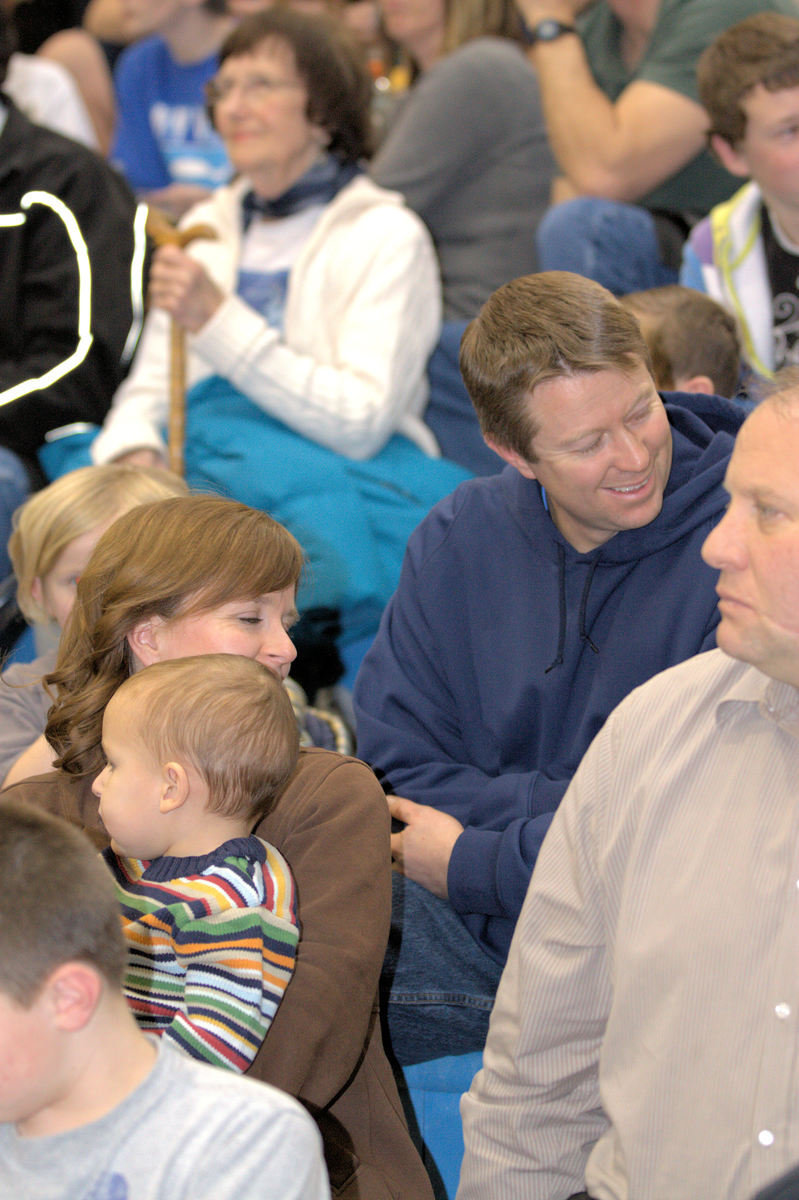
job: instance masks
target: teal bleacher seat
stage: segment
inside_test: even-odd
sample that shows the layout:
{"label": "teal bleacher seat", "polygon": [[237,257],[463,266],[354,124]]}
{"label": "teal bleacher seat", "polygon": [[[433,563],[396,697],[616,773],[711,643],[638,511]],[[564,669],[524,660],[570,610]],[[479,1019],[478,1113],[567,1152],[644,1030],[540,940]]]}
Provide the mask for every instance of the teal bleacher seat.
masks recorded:
{"label": "teal bleacher seat", "polygon": [[473,1077],[482,1066],[482,1055],[479,1051],[455,1056],[449,1056],[402,1067],[402,1078],[398,1082],[413,1134],[433,1183],[436,1200],[453,1200],[457,1189],[464,1146],[459,1107],[461,1095],[470,1088]]}

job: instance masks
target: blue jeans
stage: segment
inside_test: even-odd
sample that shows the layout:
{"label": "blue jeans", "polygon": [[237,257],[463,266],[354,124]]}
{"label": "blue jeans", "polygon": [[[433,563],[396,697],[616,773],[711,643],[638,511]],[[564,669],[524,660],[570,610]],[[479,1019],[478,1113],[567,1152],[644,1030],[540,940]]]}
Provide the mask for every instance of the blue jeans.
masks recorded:
{"label": "blue jeans", "polygon": [[542,219],[537,232],[538,255],[541,270],[562,270],[577,273],[600,283],[616,295],[676,283],[679,272],[664,265],[661,260],[654,222],[650,213],[642,207],[591,197],[579,197],[550,208]]}
{"label": "blue jeans", "polygon": [[394,870],[392,874],[392,921],[388,948],[381,977],[381,1003],[384,1019],[386,1041],[396,1060],[403,1065],[474,1051],[482,1051],[488,1030],[488,1022],[502,967],[482,951],[448,903]]}
{"label": "blue jeans", "polygon": [[12,451],[0,446],[0,579],[11,573],[11,564],[7,552],[7,545],[12,529],[12,515],[16,508],[26,499],[30,492],[30,483],[28,474],[21,460]]}

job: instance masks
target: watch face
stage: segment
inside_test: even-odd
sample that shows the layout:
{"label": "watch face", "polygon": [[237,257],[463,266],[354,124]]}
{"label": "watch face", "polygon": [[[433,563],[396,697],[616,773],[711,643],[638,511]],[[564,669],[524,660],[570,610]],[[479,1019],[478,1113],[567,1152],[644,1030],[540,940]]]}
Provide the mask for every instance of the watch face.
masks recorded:
{"label": "watch face", "polygon": [[547,42],[557,39],[561,34],[573,31],[573,27],[565,24],[555,19],[544,19],[534,29],[535,40]]}

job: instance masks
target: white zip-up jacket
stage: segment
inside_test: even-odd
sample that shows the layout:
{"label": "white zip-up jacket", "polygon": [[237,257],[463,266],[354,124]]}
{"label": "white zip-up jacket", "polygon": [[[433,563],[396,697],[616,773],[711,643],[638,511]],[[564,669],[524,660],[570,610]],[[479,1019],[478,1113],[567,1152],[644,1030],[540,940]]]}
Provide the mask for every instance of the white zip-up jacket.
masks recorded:
{"label": "white zip-up jacket", "polygon": [[684,248],[680,282],[708,294],[734,313],[739,323],[746,360],[755,371],[764,376],[770,376],[774,370],[773,303],[761,232],[761,213],[762,195],[756,183],[750,181],[727,201],[714,207],[708,216],[694,228]]}
{"label": "white zip-up jacket", "polygon": [[[431,455],[438,454],[435,438],[421,418],[427,402],[426,362],[439,334],[441,315],[440,279],[431,239],[420,219],[405,206],[402,197],[377,186],[367,176],[358,176],[326,207],[290,272],[282,335],[234,292],[241,251],[241,202],[250,185],[244,178],[220,189],[185,216],[182,225],[209,224],[217,233],[217,241],[198,239],[188,249],[227,296],[213,317],[195,334],[187,336],[187,387],[211,375],[222,375],[263,410],[307,438],[355,460],[374,456],[394,433],[404,434]],[[169,364],[169,317],[161,310],[150,311],[131,374],[117,392],[110,412],[91,449],[94,462],[110,461],[139,446],[165,451],[161,434],[167,416]]]}

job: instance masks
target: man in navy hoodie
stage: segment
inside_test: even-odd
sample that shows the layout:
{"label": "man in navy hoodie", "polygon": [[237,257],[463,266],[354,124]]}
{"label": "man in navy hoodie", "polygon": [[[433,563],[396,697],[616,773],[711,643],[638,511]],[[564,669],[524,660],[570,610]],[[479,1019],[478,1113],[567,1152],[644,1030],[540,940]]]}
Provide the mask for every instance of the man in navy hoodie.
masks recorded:
{"label": "man in navy hoodie", "polygon": [[400,582],[355,684],[358,751],[383,777],[394,819],[394,925],[385,970],[387,1020],[392,1047],[401,1064],[483,1047],[493,997],[541,842],[582,755],[612,709],[650,676],[716,644],[716,573],[700,559],[700,546],[725,509],[724,475],[743,410],[717,397],[657,394],[639,327],[605,288],[571,273],[548,272],[515,280],[494,293],[464,334],[460,365],[487,443],[510,465],[499,475],[467,482],[435,507],[409,540]]}

